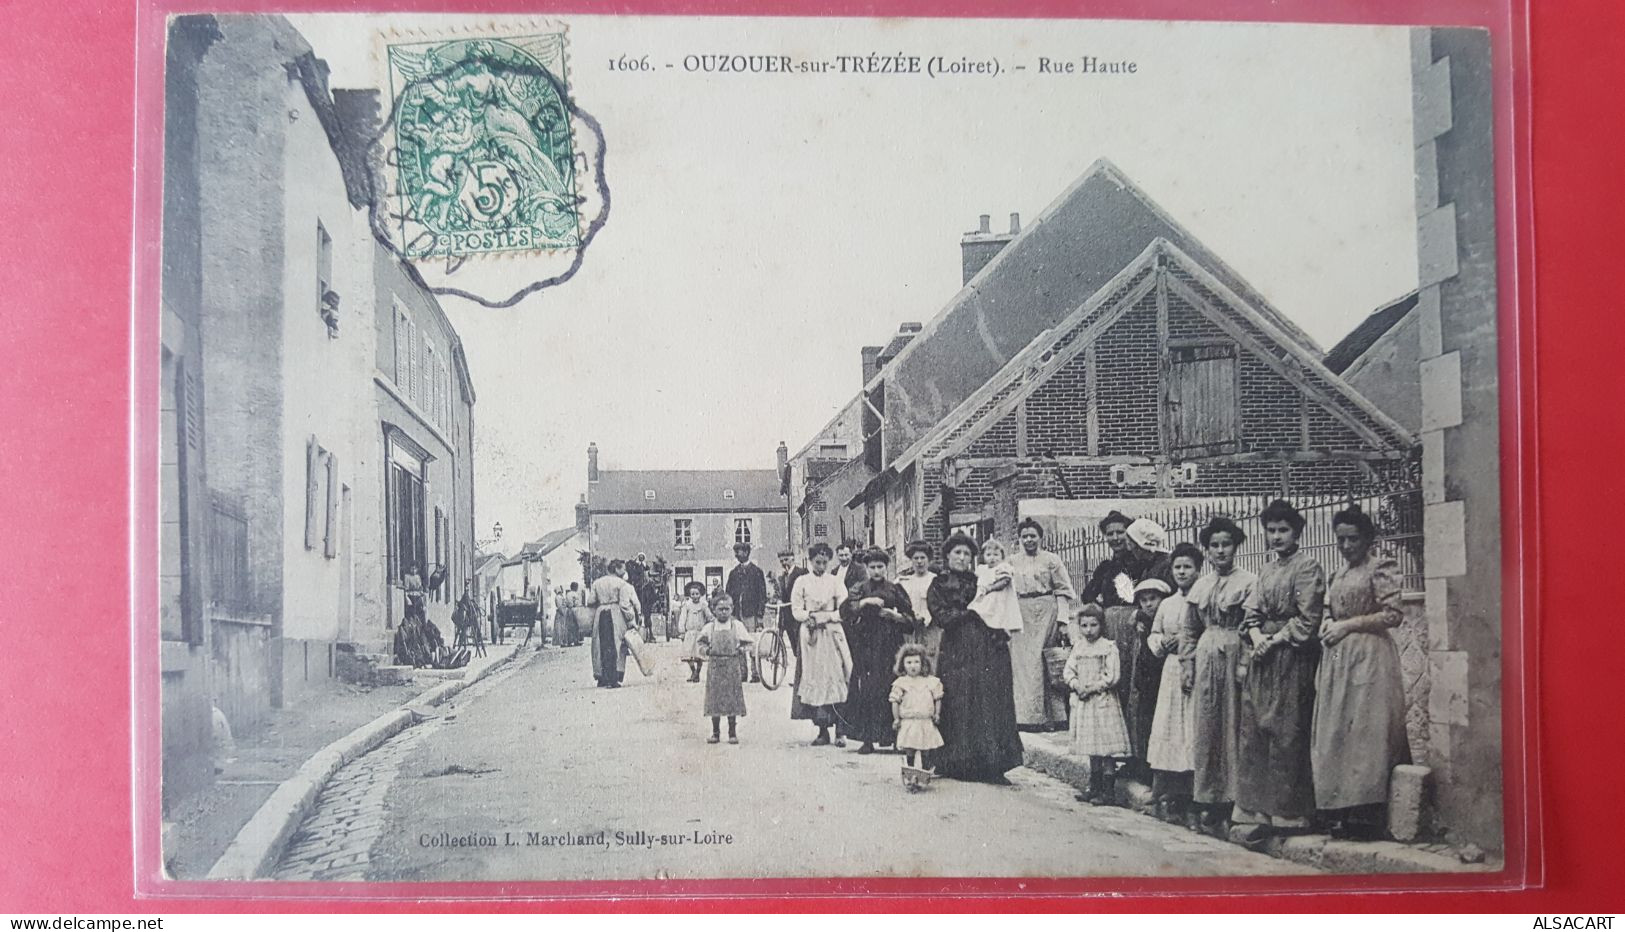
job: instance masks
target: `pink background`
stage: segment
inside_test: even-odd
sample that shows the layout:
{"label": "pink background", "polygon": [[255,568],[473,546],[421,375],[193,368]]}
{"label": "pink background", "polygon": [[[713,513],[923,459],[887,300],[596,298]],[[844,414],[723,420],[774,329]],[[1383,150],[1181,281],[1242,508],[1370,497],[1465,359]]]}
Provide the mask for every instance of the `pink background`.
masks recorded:
{"label": "pink background", "polygon": [[[0,760],[6,790],[0,792],[0,911],[142,912],[395,909],[410,905],[374,900],[133,898],[135,856],[151,864],[152,833],[132,831],[132,804],[156,812],[155,790],[132,791],[131,708],[156,708],[155,650],[138,656],[133,682],[127,604],[131,578],[154,579],[153,553],[130,554],[131,438],[152,430],[157,353],[131,354],[131,283],[136,283],[135,346],[155,348],[162,16],[77,0],[6,8],[0,90],[10,116],[0,138],[0,232],[15,267],[0,325],[0,400],[8,429],[0,460],[0,521],[4,521],[6,642],[0,653]],[[1578,911],[1617,906],[1616,845],[1624,824],[1610,788],[1621,768],[1618,701],[1596,656],[1616,648],[1598,583],[1611,578],[1600,540],[1620,525],[1620,504],[1609,496],[1621,422],[1605,380],[1618,369],[1617,305],[1607,272],[1617,268],[1620,128],[1604,99],[1619,85],[1625,9],[1609,0],[1548,1],[1535,11],[1528,45],[1535,67],[1532,102],[1510,68],[1500,71],[1498,92],[1519,104],[1498,126],[1499,163],[1519,170],[1503,176],[1503,256],[1521,239],[1520,263],[1503,263],[1503,328],[1523,334],[1503,346],[1508,611],[1524,605],[1528,628],[1509,627],[1505,655],[1529,658],[1526,697],[1507,679],[1508,851],[1527,830],[1532,859],[1509,865],[1509,876],[1544,878],[1545,890],[1407,894],[1372,903],[1351,892],[1315,900],[1257,892],[1244,898],[1124,898],[1091,902],[1089,909],[1256,909]],[[619,884],[595,889],[628,897],[734,893],[754,899],[687,901],[687,908],[771,908],[755,897],[778,894],[777,908],[884,908],[886,894],[948,892],[1011,896],[1013,881],[914,881]],[[1224,0],[1229,18],[1506,26],[1487,3],[1440,0],[1422,14],[1400,0]],[[977,15],[989,8],[966,0],[886,2],[651,0],[578,2],[547,12]],[[1279,890],[1279,881],[1028,881],[1010,908],[1065,908],[1076,903],[1030,894]],[[1024,0],[999,15],[1212,18],[1216,3],[1199,0],[1076,3]],[[594,890],[580,884],[366,885],[371,896],[581,896]],[[135,475],[138,538],[151,539],[155,468]],[[155,595],[144,589],[135,604],[137,643],[157,645]],[[1521,22],[1497,34],[1496,53],[1524,67]],[[672,900],[564,903],[565,908],[653,908]],[[402,8],[492,11],[512,6],[404,2]],[[1371,883],[1335,877],[1317,887],[1353,891]],[[1522,759],[1523,727],[1547,767]],[[306,897],[311,888],[284,885],[253,890]],[[1536,473],[1570,468],[1537,491]],[[176,893],[222,893],[221,887],[176,886]],[[278,9],[318,10],[331,5],[290,1]],[[472,904],[449,899],[426,907],[465,910]],[[132,386],[146,408],[132,423]],[[821,899],[836,893],[869,895],[842,903]],[[1540,261],[1531,263],[1530,234],[1539,239]],[[134,138],[138,95],[144,136]],[[1520,129],[1533,113],[1533,143]],[[211,9],[265,9],[236,2]],[[364,888],[323,888],[353,897]],[[534,901],[491,908],[533,909]],[[130,173],[138,149],[143,172]]]}

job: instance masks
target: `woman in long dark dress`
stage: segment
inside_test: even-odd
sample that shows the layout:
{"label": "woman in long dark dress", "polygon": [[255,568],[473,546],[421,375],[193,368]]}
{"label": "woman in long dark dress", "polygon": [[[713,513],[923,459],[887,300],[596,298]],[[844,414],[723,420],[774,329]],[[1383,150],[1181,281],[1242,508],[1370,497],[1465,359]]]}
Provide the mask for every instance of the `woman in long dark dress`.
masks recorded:
{"label": "woman in long dark dress", "polygon": [[938,768],[943,776],[1007,785],[1006,772],[1022,764],[1023,752],[1016,721],[1008,633],[988,628],[979,616],[968,608],[977,591],[977,579],[973,568],[979,547],[968,536],[955,534],[944,544],[945,571],[933,580],[926,594],[933,625],[943,629],[938,674],[944,686],[941,729],[945,745],[938,753]]}
{"label": "woman in long dark dress", "polygon": [[850,736],[862,742],[858,753],[872,754],[876,746],[889,747],[895,742],[894,718],[890,697],[899,652],[912,626],[912,604],[903,587],[885,578],[891,558],[884,550],[875,547],[862,556],[868,578],[849,591],[840,611],[852,657],[852,664],[845,714]]}

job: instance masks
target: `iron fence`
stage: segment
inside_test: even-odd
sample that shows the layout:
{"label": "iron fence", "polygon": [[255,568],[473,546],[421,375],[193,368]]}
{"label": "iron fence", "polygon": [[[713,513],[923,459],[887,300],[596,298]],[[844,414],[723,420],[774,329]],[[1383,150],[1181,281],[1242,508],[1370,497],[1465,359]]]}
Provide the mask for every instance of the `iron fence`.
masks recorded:
{"label": "iron fence", "polygon": [[209,601],[218,608],[230,612],[246,611],[253,607],[252,580],[249,567],[247,519],[242,511],[226,501],[215,499],[210,505],[208,533]]}
{"label": "iron fence", "polygon": [[[1352,504],[1359,504],[1376,525],[1378,550],[1396,559],[1403,574],[1405,591],[1416,592],[1423,590],[1423,560],[1422,501],[1420,487],[1352,495],[1343,493],[1290,499],[1307,521],[1299,546],[1329,571],[1341,563],[1331,522],[1332,516]],[[1198,531],[1215,515],[1230,515],[1247,536],[1238,551],[1236,565],[1258,573],[1269,557],[1259,516],[1274,496],[1238,496],[1195,504],[1155,509],[1129,515],[1151,519],[1166,530],[1170,546],[1183,541],[1197,542]],[[1081,585],[1088,571],[1111,554],[1110,546],[1097,527],[1085,526],[1057,533],[1051,547],[1073,571],[1075,583]]]}

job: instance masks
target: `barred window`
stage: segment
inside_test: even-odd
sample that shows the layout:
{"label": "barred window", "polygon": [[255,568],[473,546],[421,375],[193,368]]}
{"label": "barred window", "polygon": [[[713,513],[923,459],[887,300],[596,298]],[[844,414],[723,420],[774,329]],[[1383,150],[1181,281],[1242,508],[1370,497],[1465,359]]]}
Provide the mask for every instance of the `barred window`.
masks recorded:
{"label": "barred window", "polygon": [[693,548],[693,536],[692,519],[684,518],[676,518],[674,522],[674,546],[678,548]]}

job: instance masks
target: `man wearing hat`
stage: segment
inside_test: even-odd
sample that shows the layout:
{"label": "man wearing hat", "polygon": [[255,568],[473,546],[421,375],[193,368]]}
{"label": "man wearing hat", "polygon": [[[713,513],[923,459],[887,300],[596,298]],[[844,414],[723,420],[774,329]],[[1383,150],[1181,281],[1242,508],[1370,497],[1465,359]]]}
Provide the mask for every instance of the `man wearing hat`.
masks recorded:
{"label": "man wearing hat", "polygon": [[[751,548],[750,543],[738,542],[733,549],[738,564],[730,570],[724,590],[732,599],[736,618],[752,633],[761,631],[767,600],[767,589],[765,576],[761,568],[750,562]],[[752,682],[760,682],[759,659],[755,651],[748,651],[750,678]]]}

